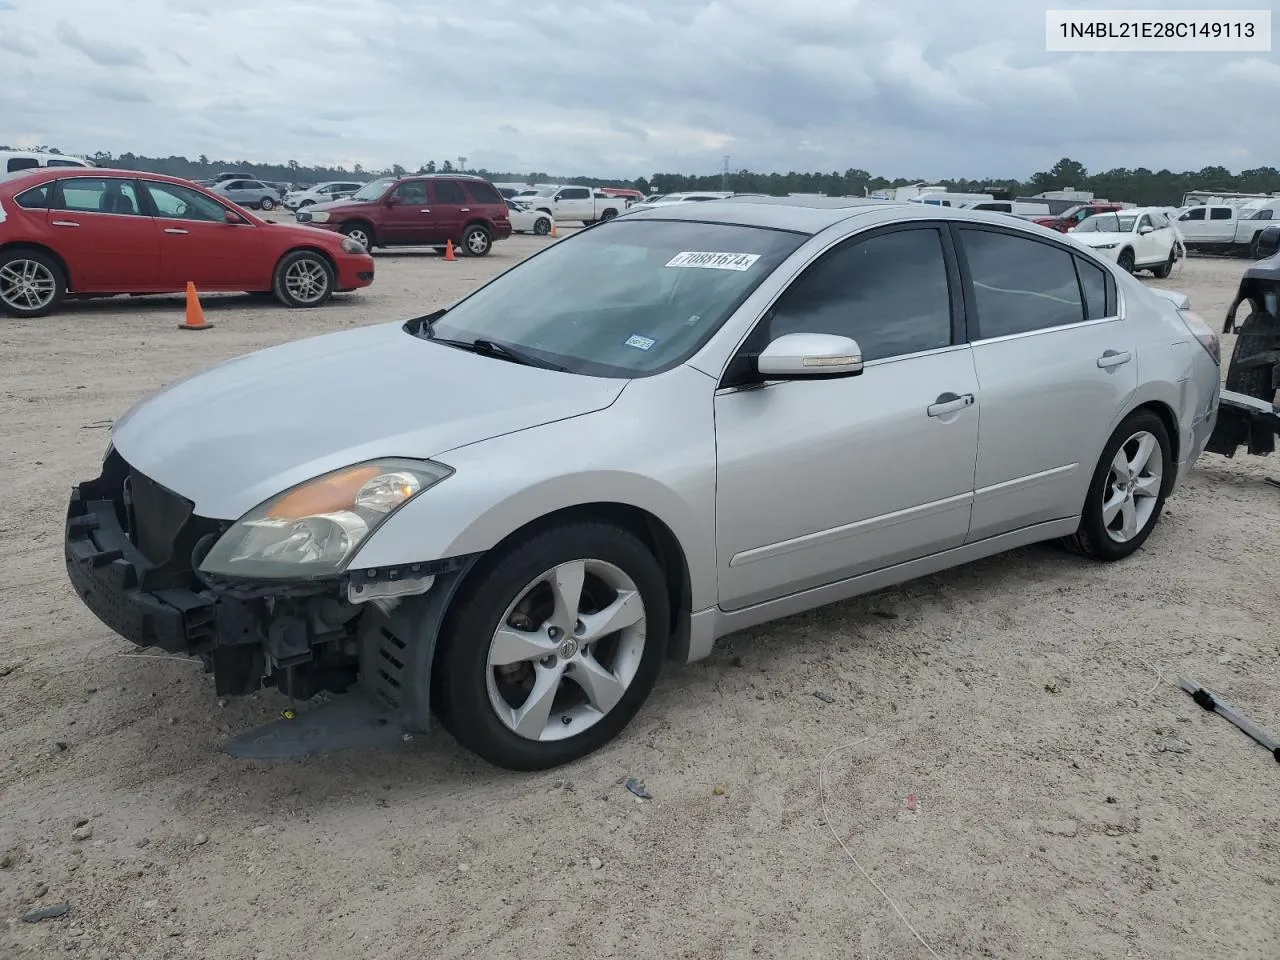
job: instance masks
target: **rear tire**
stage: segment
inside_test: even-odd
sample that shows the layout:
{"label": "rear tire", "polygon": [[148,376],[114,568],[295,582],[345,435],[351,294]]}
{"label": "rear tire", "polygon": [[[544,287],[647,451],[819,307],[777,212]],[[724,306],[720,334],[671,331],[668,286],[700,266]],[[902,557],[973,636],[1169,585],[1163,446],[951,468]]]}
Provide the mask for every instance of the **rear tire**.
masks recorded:
{"label": "rear tire", "polygon": [[271,198],[263,198],[260,202],[260,209],[265,212],[274,209],[275,203]]}
{"label": "rear tire", "polygon": [[[669,599],[662,570],[650,551],[629,531],[592,520],[547,529],[488,557],[470,574],[449,609],[440,636],[433,672],[432,706],[444,726],[465,747],[499,767],[522,771],[541,770],[570,762],[595,751],[614,738],[637,713],[657,679],[669,634]],[[593,637],[589,630],[591,612],[622,602],[622,594],[607,593],[593,603],[601,584],[590,574],[591,565],[608,570],[631,585],[639,596],[641,613],[632,605],[633,626]],[[545,575],[585,563],[587,573],[578,577],[582,605],[576,600],[568,622],[576,618],[581,647],[565,633],[554,636],[555,609],[545,596],[556,597]],[[499,661],[511,666],[493,667],[496,635],[500,629],[522,640],[552,645],[542,661],[513,657]],[[611,678],[611,705],[583,714],[583,695],[591,708],[598,702],[576,678]],[[547,708],[519,734],[514,714],[532,705],[541,680],[556,692],[546,698]],[[580,656],[609,671],[580,674],[572,659]],[[564,669],[563,678],[555,688],[547,668]],[[582,730],[557,737],[562,720],[567,731],[578,725]],[[521,597],[541,597],[540,602],[521,607]]]}
{"label": "rear tire", "polygon": [[[1094,472],[1076,533],[1061,542],[1071,550],[1089,558],[1105,562],[1113,562],[1128,557],[1141,547],[1159,520],[1165,499],[1173,481],[1175,466],[1171,452],[1172,448],[1166,427],[1160,417],[1150,410],[1141,409],[1131,414],[1119,425],[1106,444]],[[1146,437],[1152,438],[1156,446],[1130,480],[1117,478],[1116,463],[1123,456],[1125,460],[1133,460]],[[1138,525],[1131,532],[1121,529],[1131,509]],[[1132,494],[1126,503],[1123,488],[1132,479]],[[1124,505],[1118,511],[1112,507],[1117,501]]]}
{"label": "rear tire", "polygon": [[603,221],[611,220],[617,216],[617,211],[612,208],[609,208],[603,211],[599,219]]}
{"label": "rear tire", "polygon": [[474,224],[464,229],[459,246],[468,256],[481,257],[487,255],[492,247],[492,241],[488,232],[484,227],[477,224]]}
{"label": "rear tire", "polygon": [[1272,316],[1255,308],[1237,328],[1237,336],[1226,376],[1225,389],[1247,395],[1266,402],[1273,402],[1275,393],[1272,366],[1268,364],[1257,366],[1241,366],[1244,362],[1260,353],[1275,349],[1280,342],[1280,327]]}
{"label": "rear tire", "polygon": [[294,308],[311,308],[321,306],[329,300],[336,286],[336,277],[333,267],[323,255],[309,250],[299,250],[288,254],[280,260],[276,268],[273,289],[275,295],[284,305]]}
{"label": "rear tire", "polygon": [[1167,279],[1171,274],[1175,261],[1175,253],[1171,251],[1168,259],[1165,263],[1153,268],[1151,272],[1156,279]]}
{"label": "rear tire", "polygon": [[540,217],[535,221],[533,233],[539,236],[545,236],[549,234],[551,229],[551,222],[548,218]]}
{"label": "rear tire", "polygon": [[67,280],[62,268],[53,258],[38,250],[15,248],[0,254],[0,312],[19,318],[39,318],[52,313],[63,301],[67,292]]}

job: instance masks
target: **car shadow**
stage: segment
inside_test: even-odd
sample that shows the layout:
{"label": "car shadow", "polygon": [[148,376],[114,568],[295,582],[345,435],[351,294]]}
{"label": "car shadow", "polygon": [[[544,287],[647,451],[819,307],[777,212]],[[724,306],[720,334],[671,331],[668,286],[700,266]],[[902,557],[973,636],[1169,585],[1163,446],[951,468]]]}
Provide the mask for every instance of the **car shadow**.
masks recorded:
{"label": "car shadow", "polygon": [[[185,306],[185,295],[180,293],[135,296],[131,295],[77,299],[68,298],[59,308],[59,314],[99,314],[106,315],[130,312],[165,312],[182,311]],[[291,310],[270,294],[218,293],[201,293],[200,304],[205,314],[233,310],[243,310],[258,307],[264,310],[286,311]],[[340,309],[357,304],[356,298],[349,292],[335,294],[321,309]]]}

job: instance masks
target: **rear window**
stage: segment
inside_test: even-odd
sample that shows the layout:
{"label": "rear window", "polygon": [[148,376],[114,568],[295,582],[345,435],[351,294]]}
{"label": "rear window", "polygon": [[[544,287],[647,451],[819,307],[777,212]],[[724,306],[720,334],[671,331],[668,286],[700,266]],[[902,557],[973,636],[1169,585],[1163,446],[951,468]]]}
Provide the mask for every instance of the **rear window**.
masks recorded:
{"label": "rear window", "polygon": [[21,207],[29,209],[35,209],[48,208],[51,191],[49,183],[31,189],[20,194],[15,197],[15,202]]}
{"label": "rear window", "polygon": [[488,183],[483,181],[465,181],[464,186],[474,201],[489,204],[503,204],[503,199],[496,189]]}
{"label": "rear window", "polygon": [[7,163],[7,172],[11,173],[22,170],[35,168],[39,166],[38,160],[30,157],[11,157]]}
{"label": "rear window", "polygon": [[72,160],[62,160],[52,159],[46,162],[48,167],[86,167],[87,165],[78,161]]}
{"label": "rear window", "polygon": [[1231,219],[1233,211],[1231,209],[1222,207],[1216,207],[1210,210],[1210,220],[1222,220]]}

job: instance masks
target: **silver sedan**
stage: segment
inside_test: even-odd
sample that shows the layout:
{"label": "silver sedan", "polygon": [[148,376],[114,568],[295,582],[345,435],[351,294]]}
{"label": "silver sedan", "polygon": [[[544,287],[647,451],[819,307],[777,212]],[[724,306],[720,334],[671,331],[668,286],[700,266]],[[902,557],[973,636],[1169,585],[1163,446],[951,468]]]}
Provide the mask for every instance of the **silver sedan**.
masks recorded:
{"label": "silver sedan", "polygon": [[299,700],[330,690],[382,712],[383,728],[425,730],[434,714],[467,748],[508,769],[550,768],[602,747],[637,714],[664,662],[705,658],[719,636],[1038,541],[1057,540],[1100,562],[1129,558],[1151,535],[1166,500],[1202,452],[1218,414],[1219,340],[1180,295],[1156,292],[1063,235],[1001,215],[885,201],[741,198],[638,211],[551,245],[449,307],[421,317],[308,339],[243,357],[167,387],[118,420],[101,476],[74,491],[66,529],[67,569],[86,605],[128,640],[205,658],[224,697],[270,684]]}

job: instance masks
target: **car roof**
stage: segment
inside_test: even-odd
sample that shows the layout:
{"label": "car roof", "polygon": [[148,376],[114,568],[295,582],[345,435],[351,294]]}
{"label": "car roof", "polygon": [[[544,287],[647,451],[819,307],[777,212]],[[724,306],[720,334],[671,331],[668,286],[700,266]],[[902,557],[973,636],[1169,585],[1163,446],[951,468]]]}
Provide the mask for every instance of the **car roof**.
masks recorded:
{"label": "car roof", "polygon": [[913,203],[906,201],[851,197],[784,197],[743,195],[698,203],[677,203],[665,206],[634,205],[625,216],[625,221],[654,220],[718,223],[783,230],[813,235],[839,223],[858,218],[880,215],[877,219],[895,222],[918,220],[951,220],[1017,230],[1061,240],[1061,235],[1033,223],[1012,218],[1004,213]]}

